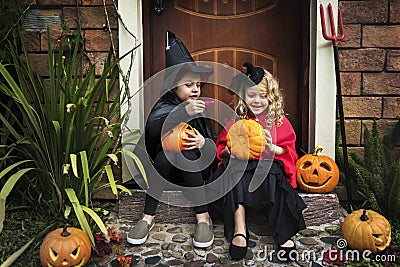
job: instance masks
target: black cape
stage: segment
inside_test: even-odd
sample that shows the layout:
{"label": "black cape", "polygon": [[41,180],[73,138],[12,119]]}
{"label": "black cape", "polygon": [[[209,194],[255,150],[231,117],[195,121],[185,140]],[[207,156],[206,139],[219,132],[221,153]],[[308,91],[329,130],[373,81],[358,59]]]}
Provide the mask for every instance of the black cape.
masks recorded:
{"label": "black cape", "polygon": [[[206,142],[212,142],[214,147],[212,129],[210,120],[206,111],[203,112],[194,116],[189,116],[186,111],[185,107],[188,103],[177,101],[174,93],[169,92],[160,99],[152,109],[146,122],[144,134],[141,137],[133,152],[138,156],[145,168],[146,172],[150,169],[156,155],[162,150],[161,137],[163,133],[173,128],[181,122],[186,122],[194,128],[198,130],[206,140]],[[204,177],[207,177],[207,172],[209,173],[216,165],[216,156],[213,164],[204,173]],[[135,177],[135,180],[139,185],[143,183],[142,177]]]}

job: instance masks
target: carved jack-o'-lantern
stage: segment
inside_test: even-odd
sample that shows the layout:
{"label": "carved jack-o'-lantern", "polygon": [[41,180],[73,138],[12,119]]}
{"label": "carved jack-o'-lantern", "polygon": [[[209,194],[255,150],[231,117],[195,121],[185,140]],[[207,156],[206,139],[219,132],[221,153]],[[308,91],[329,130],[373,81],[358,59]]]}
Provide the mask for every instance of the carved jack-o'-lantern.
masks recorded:
{"label": "carved jack-o'-lantern", "polygon": [[316,193],[326,193],[331,192],[335,188],[338,183],[339,179],[339,170],[334,160],[327,156],[319,155],[323,148],[317,146],[313,154],[307,154],[302,157],[296,162],[297,178],[297,182],[300,188],[301,189],[307,192]]}
{"label": "carved jack-o'-lantern", "polygon": [[245,160],[250,159],[255,159],[261,155],[265,148],[266,142],[265,134],[264,130],[261,125],[257,122],[253,120],[241,119],[233,124],[229,129],[227,136],[227,146],[230,151],[232,155],[239,159]]}
{"label": "carved jack-o'-lantern", "polygon": [[40,260],[43,266],[62,267],[85,266],[91,255],[91,247],[89,238],[82,230],[75,228],[67,228],[67,225],[63,228],[59,228],[47,234],[40,247]]}
{"label": "carved jack-o'-lantern", "polygon": [[162,145],[163,149],[170,151],[177,152],[181,151],[186,147],[182,144],[186,142],[188,142],[182,139],[190,136],[185,132],[187,131],[191,131],[189,132],[195,133],[194,129],[188,124],[183,122],[181,122],[176,126],[163,134],[161,139],[162,141]]}
{"label": "carved jack-o'-lantern", "polygon": [[342,230],[343,236],[346,240],[349,247],[362,251],[365,250],[369,250],[374,253],[382,251],[387,247],[388,247],[391,241],[391,228],[390,224],[386,218],[375,211],[369,210],[360,210],[353,211],[353,212],[346,217],[342,225]]}

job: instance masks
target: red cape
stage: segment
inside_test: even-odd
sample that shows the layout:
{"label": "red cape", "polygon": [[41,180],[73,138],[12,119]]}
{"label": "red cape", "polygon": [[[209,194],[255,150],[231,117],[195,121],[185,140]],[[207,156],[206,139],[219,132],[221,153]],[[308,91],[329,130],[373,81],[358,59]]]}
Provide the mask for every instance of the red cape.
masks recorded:
{"label": "red cape", "polygon": [[[296,136],[292,126],[288,119],[285,117],[283,117],[282,125],[279,127],[274,126],[271,131],[271,133],[275,133],[276,136],[273,136],[273,142],[274,144],[283,148],[287,151],[285,154],[279,156],[275,155],[274,158],[282,161],[283,163],[287,181],[291,184],[293,188],[297,188],[296,177],[296,169],[295,164],[298,158],[295,147]],[[221,154],[227,143],[226,135],[227,135],[229,129],[236,120],[232,119],[226,125],[217,138],[216,142],[217,150],[217,155],[219,162],[219,166],[222,162],[222,158]],[[248,118],[258,121],[265,129],[265,115],[258,115],[256,120],[253,116]],[[260,160],[267,159],[270,154],[266,149],[263,153],[258,159]]]}

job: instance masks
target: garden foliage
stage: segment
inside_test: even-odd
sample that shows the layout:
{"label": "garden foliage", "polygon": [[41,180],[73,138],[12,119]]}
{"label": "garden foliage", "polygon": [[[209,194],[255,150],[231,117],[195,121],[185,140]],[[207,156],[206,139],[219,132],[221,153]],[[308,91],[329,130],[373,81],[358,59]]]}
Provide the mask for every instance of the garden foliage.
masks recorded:
{"label": "garden foliage", "polygon": [[[363,197],[364,201],[362,205],[366,208],[370,208],[383,215],[388,218],[394,219],[400,217],[400,156],[394,156],[396,144],[399,144],[400,138],[400,119],[391,133],[381,138],[378,129],[377,123],[374,119],[371,132],[364,124],[364,156],[361,157],[354,153],[350,153],[349,164],[349,173],[353,188]],[[336,154],[339,168],[343,170],[343,155],[338,143],[340,131],[337,131]]]}
{"label": "garden foliage", "polygon": [[[124,114],[120,114],[122,105],[129,101],[127,94],[118,90],[119,62],[124,56],[115,59],[111,51],[104,63],[102,74],[96,75],[95,66],[85,67],[84,35],[81,30],[71,31],[66,29],[55,45],[51,43],[50,30],[48,30],[48,77],[43,77],[35,73],[21,36],[17,36],[8,46],[13,60],[11,65],[0,64],[0,92],[8,96],[10,101],[0,102],[1,108],[6,111],[0,114],[0,166],[3,171],[0,174],[0,182],[3,187],[0,193],[0,227],[4,219],[6,208],[6,199],[15,186],[26,206],[42,208],[59,221],[59,226],[65,223],[75,226],[79,226],[88,234],[93,246],[94,242],[92,232],[99,228],[107,237],[107,231],[98,212],[91,204],[91,198],[97,191],[111,187],[113,193],[117,194],[117,189],[131,192],[115,182],[110,163],[118,164],[118,153],[124,153],[120,141],[121,125],[124,119]],[[108,181],[99,188],[99,181],[104,176]]]}

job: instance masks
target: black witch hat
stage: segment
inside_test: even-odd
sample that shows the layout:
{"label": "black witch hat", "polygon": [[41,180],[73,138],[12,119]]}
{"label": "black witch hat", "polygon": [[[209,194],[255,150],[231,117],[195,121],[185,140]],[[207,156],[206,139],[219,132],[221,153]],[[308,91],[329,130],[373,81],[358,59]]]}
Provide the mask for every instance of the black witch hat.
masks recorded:
{"label": "black witch hat", "polygon": [[164,82],[163,91],[171,89],[177,86],[178,79],[180,78],[178,74],[182,71],[186,71],[190,72],[199,73],[202,81],[206,81],[209,76],[213,73],[213,69],[197,65],[193,58],[186,47],[180,39],[176,37],[174,33],[167,31],[166,40],[165,54],[166,60],[166,68]]}
{"label": "black witch hat", "polygon": [[254,67],[250,62],[246,62],[242,65],[246,68],[246,72],[241,72],[234,77],[232,79],[231,83],[229,87],[230,90],[229,93],[234,94],[234,93],[239,94],[243,93],[242,88],[246,88],[251,87],[260,83],[264,75],[264,69],[260,67]]}
{"label": "black witch hat", "polygon": [[246,74],[256,85],[260,83],[264,75],[264,69],[260,67],[254,67],[250,62],[246,62],[242,65],[245,67],[246,67]]}

